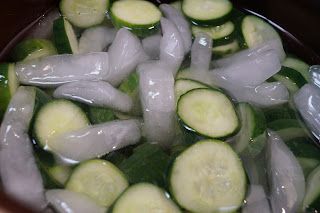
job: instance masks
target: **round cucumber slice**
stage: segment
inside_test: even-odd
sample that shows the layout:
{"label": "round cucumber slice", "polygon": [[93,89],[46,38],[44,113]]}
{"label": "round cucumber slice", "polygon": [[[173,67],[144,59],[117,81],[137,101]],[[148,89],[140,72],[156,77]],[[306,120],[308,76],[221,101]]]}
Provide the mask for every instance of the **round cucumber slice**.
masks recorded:
{"label": "round cucumber slice", "polygon": [[177,109],[177,113],[182,122],[184,123],[187,128],[199,134],[212,138],[223,138],[234,134],[238,130],[239,126],[239,120],[236,112],[232,103],[229,98],[220,91],[212,89],[203,89],[196,89],[192,90],[181,96],[178,102]]}
{"label": "round cucumber slice", "polygon": [[235,212],[242,205],[246,192],[246,176],[241,161],[237,155],[228,144],[217,140],[204,140],[196,143],[180,154],[174,161],[170,176],[170,181],[171,191],[176,201],[185,209],[192,212]]}
{"label": "round cucumber slice", "polygon": [[237,40],[233,40],[233,41],[227,44],[222,45],[212,48],[212,52],[213,52],[215,56],[217,56],[221,57],[229,55],[236,52],[240,49],[239,42]]}
{"label": "round cucumber slice", "polygon": [[91,160],[81,164],[75,169],[70,178],[66,186],[66,189],[77,192],[85,194],[95,200],[99,204],[108,208],[117,198],[128,186],[128,182],[122,172],[110,162],[103,160]]}
{"label": "round cucumber slice", "polygon": [[65,133],[81,129],[89,125],[89,121],[86,115],[80,107],[70,101],[64,100],[54,100],[46,104],[40,109],[36,115],[33,130],[34,134],[39,145],[46,149],[50,149],[50,139],[51,139]]}
{"label": "round cucumber slice", "polygon": [[184,94],[191,90],[201,88],[208,88],[210,87],[200,82],[194,80],[188,79],[177,79],[175,83],[175,92],[176,102],[178,102],[179,98]]}
{"label": "round cucumber slice", "polygon": [[114,2],[111,8],[110,13],[113,22],[116,27],[120,28],[124,27],[132,31],[136,35],[141,37],[145,37],[157,31],[159,27],[160,22],[161,14],[160,10],[154,5],[148,1],[138,0],[123,0]]}
{"label": "round cucumber slice", "polygon": [[246,43],[249,48],[252,48],[264,43],[264,42],[272,40],[277,39],[281,40],[279,35],[275,29],[270,25],[266,22],[260,18],[252,15],[249,15],[244,18],[241,25],[242,33],[244,37]]}
{"label": "round cucumber slice", "polygon": [[128,213],[155,212],[177,213],[181,212],[177,206],[169,199],[164,191],[156,186],[148,183],[140,183],[132,186],[126,190],[123,194],[116,202],[113,208],[112,213]]}
{"label": "round cucumber slice", "polygon": [[12,54],[12,58],[16,61],[23,61],[30,60],[38,58],[57,54],[57,51],[52,42],[48,40],[44,39],[29,39],[24,41],[23,41],[16,46],[13,50]]}
{"label": "round cucumber slice", "polygon": [[207,26],[215,26],[220,25],[229,20],[231,12],[233,7],[232,3],[228,0],[184,0],[182,4],[182,10],[185,15],[190,19],[192,23],[196,25]]}
{"label": "round cucumber slice", "polygon": [[82,28],[87,28],[92,26],[97,25],[103,22],[106,15],[106,12],[109,6],[109,0],[62,0],[60,3],[60,9],[62,13],[62,15],[68,19],[73,25]]}

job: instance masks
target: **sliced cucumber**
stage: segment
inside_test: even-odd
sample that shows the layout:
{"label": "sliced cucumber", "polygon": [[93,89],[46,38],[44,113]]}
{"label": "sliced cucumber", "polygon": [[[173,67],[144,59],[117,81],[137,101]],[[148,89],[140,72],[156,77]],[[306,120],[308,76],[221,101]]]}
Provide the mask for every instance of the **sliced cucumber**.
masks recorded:
{"label": "sliced cucumber", "polygon": [[141,145],[134,149],[133,154],[128,158],[122,161],[119,167],[124,173],[128,178],[130,184],[133,184],[141,182],[147,182],[155,184],[161,186],[165,186],[165,180],[166,174],[170,161],[170,157],[157,145],[147,143]]}
{"label": "sliced cucumber", "polygon": [[236,40],[231,41],[233,42],[223,45],[217,46],[212,48],[212,52],[213,52],[215,57],[223,57],[232,54],[236,52],[240,49],[239,44],[240,43]]}
{"label": "sliced cucumber", "polygon": [[103,22],[106,15],[107,10],[109,6],[109,0],[61,0],[60,5],[60,9],[63,16],[65,17],[74,25],[81,28],[87,28],[92,26],[97,25]]}
{"label": "sliced cucumber", "polygon": [[305,84],[307,83],[307,82],[303,76],[302,74],[295,70],[287,67],[282,67],[282,68],[277,74],[272,77],[275,81],[279,81],[283,83],[293,95],[294,91],[295,92]]}
{"label": "sliced cucumber", "polygon": [[205,33],[209,35],[213,40],[213,46],[215,46],[224,45],[229,43],[234,40],[235,36],[235,25],[230,21],[227,22],[219,26],[210,27],[192,26],[192,32],[194,36],[196,36],[200,33]]}
{"label": "sliced cucumber", "polygon": [[181,96],[178,102],[177,109],[177,113],[182,122],[189,128],[201,135],[207,136],[211,138],[221,138],[229,136],[234,134],[238,130],[239,126],[239,120],[236,113],[233,105],[229,98],[220,91],[212,89],[194,89]]}
{"label": "sliced cucumber", "polygon": [[228,0],[184,0],[182,4],[182,10],[183,12],[192,23],[196,25],[209,26],[213,25],[214,26],[220,25],[229,20],[233,7],[232,3]]}
{"label": "sliced cucumber", "polygon": [[303,170],[305,178],[306,177],[308,177],[308,176],[316,167],[320,165],[320,160],[318,159],[313,158],[297,157],[297,161],[298,160],[300,165]]}
{"label": "sliced cucumber", "polygon": [[290,104],[286,104],[282,105],[270,108],[263,109],[263,112],[267,121],[267,122],[271,122],[276,120],[285,119],[296,119],[296,114],[295,110],[292,109],[289,105]]}
{"label": "sliced cucumber", "polygon": [[116,117],[114,111],[108,108],[96,107],[90,106],[89,110],[88,111],[88,115],[90,120],[92,124],[97,124],[104,123],[110,121],[115,120]]}
{"label": "sliced cucumber", "polygon": [[267,127],[265,118],[262,112],[258,109],[254,107],[247,103],[240,103],[238,106],[238,110],[240,114],[241,125],[241,129],[235,139],[236,141],[233,147],[237,153],[246,156],[254,158],[256,156],[261,152],[264,147],[265,143],[266,135],[266,131],[265,133]]}
{"label": "sliced cucumber", "polygon": [[181,213],[180,209],[174,204],[174,202],[169,199],[166,192],[159,188],[151,184],[147,183],[139,183],[128,188],[115,203],[112,210],[112,213],[139,213],[143,212],[150,213],[156,212],[173,213]]}
{"label": "sliced cucumber", "polygon": [[72,170],[69,166],[63,165],[56,165],[52,167],[48,171],[54,179],[60,184],[64,186],[67,181],[69,178],[71,174]]}
{"label": "sliced cucumber", "polygon": [[35,119],[33,129],[33,133],[37,141],[38,145],[46,149],[50,149],[50,139],[51,139],[64,133],[80,129],[90,125],[87,117],[80,107],[70,101],[64,100],[54,100],[44,105],[35,116]]}
{"label": "sliced cucumber", "polygon": [[65,18],[61,17],[54,21],[53,28],[53,37],[55,45],[59,54],[74,54],[79,52],[78,41],[76,35],[72,26]]}
{"label": "sliced cucumber", "polygon": [[29,39],[24,41],[23,41],[16,46],[13,50],[11,56],[12,54],[12,58],[16,61],[30,60],[46,56],[54,55],[58,53],[52,42],[48,40],[44,39]]}
{"label": "sliced cucumber", "polygon": [[1,119],[6,110],[11,98],[14,94],[19,85],[15,72],[15,64],[4,63],[0,65],[0,119]]}
{"label": "sliced cucumber", "polygon": [[213,140],[204,140],[196,143],[180,154],[174,161],[169,178],[170,185],[172,194],[177,202],[185,209],[192,212],[235,212],[242,204],[244,200],[246,192],[246,176],[241,161],[237,155],[228,144],[221,141]]}
{"label": "sliced cucumber", "polygon": [[287,57],[284,61],[282,65],[286,67],[288,67],[297,71],[303,76],[305,80],[309,82],[310,80],[309,72],[309,68],[310,66],[301,60],[297,58],[291,57]]}
{"label": "sliced cucumber", "polygon": [[99,204],[103,206],[108,207],[112,205],[112,204],[123,191],[128,187],[128,183],[123,173],[116,167],[111,163],[107,161],[103,160],[91,160],[80,164],[74,171],[68,181],[66,188],[72,191],[81,193],[85,194],[95,200]]}
{"label": "sliced cucumber", "polygon": [[241,27],[242,33],[246,43],[249,48],[252,48],[271,40],[277,39],[281,40],[279,35],[275,29],[269,24],[260,18],[256,16],[251,15],[247,15],[242,21]]}
{"label": "sliced cucumber", "polygon": [[132,31],[136,35],[141,37],[145,37],[154,33],[159,30],[160,23],[161,13],[159,9],[154,5],[150,2],[142,0],[123,0],[121,1],[117,1],[113,3],[110,12],[113,24],[118,28],[124,27]]}
{"label": "sliced cucumber", "polygon": [[295,138],[303,137],[307,137],[308,136],[306,131],[300,124],[298,120],[292,119],[280,119],[282,120],[277,120],[269,123],[267,124],[268,128],[269,128],[277,132],[277,133],[281,138],[282,140],[287,141],[291,140]]}
{"label": "sliced cucumber", "polygon": [[[133,101],[134,101],[133,106],[133,108],[130,114],[138,116],[140,116],[142,113],[140,101],[139,92],[139,77],[137,73],[135,72],[134,72],[130,74],[127,79],[126,79],[120,84],[119,89],[121,91],[132,97]],[[120,112],[116,112],[116,114],[119,119],[123,119],[123,116],[120,115],[126,115],[124,114]],[[127,115],[129,118],[133,116]]]}
{"label": "sliced cucumber", "polygon": [[315,212],[318,212],[320,209],[320,166],[318,166],[315,170],[311,172],[307,179],[306,184],[306,191],[303,203],[303,209],[306,210],[306,209],[311,210],[315,210]]}
{"label": "sliced cucumber", "polygon": [[176,102],[178,102],[179,98],[184,94],[191,90],[201,88],[210,88],[209,86],[197,81],[189,79],[177,79],[175,83],[175,94]]}
{"label": "sliced cucumber", "polygon": [[286,140],[286,144],[290,149],[296,157],[301,158],[305,158],[316,159],[320,161],[319,149],[318,148],[309,138],[303,137],[299,137],[301,138],[297,138],[287,141]]}

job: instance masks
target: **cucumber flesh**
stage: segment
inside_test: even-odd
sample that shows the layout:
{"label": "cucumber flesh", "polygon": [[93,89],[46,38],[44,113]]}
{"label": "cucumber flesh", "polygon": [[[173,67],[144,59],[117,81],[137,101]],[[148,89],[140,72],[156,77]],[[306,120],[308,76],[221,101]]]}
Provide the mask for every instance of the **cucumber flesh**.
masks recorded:
{"label": "cucumber flesh", "polygon": [[253,48],[266,42],[273,40],[281,41],[281,39],[277,31],[269,24],[262,19],[256,16],[251,15],[247,15],[249,16],[244,17],[241,24],[241,28],[242,34],[246,43],[246,44],[249,48]]}
{"label": "cucumber flesh", "polygon": [[208,88],[210,87],[200,82],[194,80],[188,79],[177,79],[175,83],[175,92],[176,102],[178,102],[179,98],[184,94],[191,90],[201,88]]}
{"label": "cucumber flesh", "polygon": [[309,158],[300,157],[296,158],[298,159],[300,165],[303,170],[305,177],[309,177],[308,176],[316,167],[320,165],[320,160],[313,158]]}
{"label": "cucumber flesh", "polygon": [[239,44],[237,40],[233,40],[233,41],[227,44],[222,45],[218,46],[212,48],[212,50],[215,56],[222,57],[232,54],[236,52],[240,49]]}
{"label": "cucumber flesh", "polygon": [[309,209],[314,209],[319,211],[320,209],[320,202],[319,204],[320,198],[320,166],[319,166],[311,172],[308,177],[306,183],[306,190],[305,197],[303,203],[303,208],[304,210]]}
{"label": "cucumber flesh", "polygon": [[308,136],[306,130],[301,126],[299,121],[294,119],[280,119],[282,120],[278,120],[271,122],[267,124],[268,128],[269,128],[277,132],[277,133],[281,138],[282,140],[287,141],[291,140],[295,138],[306,137]]}
{"label": "cucumber flesh", "polygon": [[90,160],[80,164],[74,171],[70,177],[68,182],[65,188],[71,191],[82,193],[90,197],[102,206],[109,207],[117,198],[128,186],[128,182],[122,172],[110,162],[103,160]]}
{"label": "cucumber flesh", "polygon": [[209,35],[213,40],[213,45],[216,46],[223,45],[229,43],[234,39],[235,31],[235,25],[230,21],[227,22],[219,26],[210,27],[192,26],[192,32],[194,36],[196,36],[200,33],[205,33]]}
{"label": "cucumber flesh", "polygon": [[116,202],[112,210],[113,213],[128,213],[155,212],[177,213],[181,213],[180,209],[168,198],[166,192],[159,188],[151,184],[145,183],[139,183],[128,188],[121,196]]}
{"label": "cucumber flesh", "polygon": [[265,119],[263,113],[249,104],[245,103],[240,103],[238,106],[238,110],[240,115],[241,125],[241,129],[236,137],[236,142],[233,147],[237,153],[239,153],[248,157],[252,157],[253,158],[259,154],[262,150],[264,148],[266,136],[266,128],[267,128]]}
{"label": "cucumber flesh", "polygon": [[301,60],[297,58],[289,57],[287,57],[283,62],[283,66],[293,69],[297,71],[303,76],[305,80],[309,82],[310,80],[309,72],[309,68],[310,66]]}
{"label": "cucumber flesh", "polygon": [[48,40],[42,39],[29,39],[24,41],[23,41],[16,46],[13,50],[12,55],[11,53],[12,57],[15,61],[21,61],[30,60],[38,58],[57,54],[57,51],[52,42]]}
{"label": "cucumber flesh", "polygon": [[59,54],[75,54],[79,52],[79,48],[78,41],[76,35],[72,26],[65,18],[62,17],[54,21],[53,28],[53,37],[55,45]]}
{"label": "cucumber flesh", "polygon": [[182,10],[185,15],[190,19],[193,24],[198,25],[210,26],[211,25],[219,25],[223,23],[227,20],[228,20],[231,13],[233,7],[232,3],[228,0],[184,0],[182,4]]}
{"label": "cucumber flesh", "polygon": [[110,13],[112,20],[113,24],[118,28],[124,27],[130,30],[138,36],[143,37],[149,36],[158,30],[160,22],[161,14],[160,10],[156,6],[151,3],[147,1],[137,0],[124,0],[122,1],[118,1],[114,2],[111,8]]}
{"label": "cucumber flesh", "polygon": [[85,127],[89,125],[89,122],[87,117],[80,107],[69,101],[65,100],[54,100],[44,105],[35,116],[35,121],[34,125],[33,130],[37,143],[42,147],[46,149],[50,149],[49,141],[53,138],[58,136],[64,133],[77,130]]}
{"label": "cucumber flesh", "polygon": [[0,65],[0,117],[1,119],[6,110],[12,96],[13,96],[19,85],[15,72],[15,64],[4,63]]}
{"label": "cucumber flesh", "polygon": [[97,25],[103,22],[105,18],[105,15],[109,6],[109,0],[62,0],[60,3],[60,10],[63,16],[67,18],[73,25],[82,28],[86,28]]}
{"label": "cucumber flesh", "polygon": [[177,113],[182,122],[190,129],[201,135],[207,136],[211,138],[220,138],[229,136],[233,134],[238,130],[239,126],[239,120],[236,113],[233,105],[229,98],[221,92],[217,90],[211,89],[194,89],[181,96],[178,102],[177,109]]}
{"label": "cucumber flesh", "polygon": [[177,202],[185,209],[192,212],[235,212],[243,203],[246,193],[246,176],[241,161],[229,145],[221,141],[213,140],[204,140],[196,143],[180,154],[175,160],[172,167],[169,181],[170,183],[171,192]]}

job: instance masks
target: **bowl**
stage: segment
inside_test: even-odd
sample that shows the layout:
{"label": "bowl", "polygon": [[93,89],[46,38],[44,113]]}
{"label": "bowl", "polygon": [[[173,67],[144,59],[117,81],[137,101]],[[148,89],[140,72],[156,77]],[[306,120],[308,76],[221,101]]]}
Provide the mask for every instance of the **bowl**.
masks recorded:
{"label": "bowl", "polygon": [[[309,64],[320,64],[320,30],[319,26],[320,20],[320,2],[316,0],[280,0],[276,2],[272,0],[261,0],[257,1],[243,0],[238,0],[233,2],[236,7],[244,10],[248,13],[258,15],[266,20],[279,30],[285,46],[289,52],[301,58]],[[7,60],[11,49],[18,42],[23,39],[32,26],[36,24],[40,18],[58,5],[59,0],[10,0],[12,1],[3,0],[0,9],[0,28],[4,29],[0,35],[0,62]],[[0,192],[0,212],[33,212]],[[155,0],[156,3],[171,2],[170,0]]]}

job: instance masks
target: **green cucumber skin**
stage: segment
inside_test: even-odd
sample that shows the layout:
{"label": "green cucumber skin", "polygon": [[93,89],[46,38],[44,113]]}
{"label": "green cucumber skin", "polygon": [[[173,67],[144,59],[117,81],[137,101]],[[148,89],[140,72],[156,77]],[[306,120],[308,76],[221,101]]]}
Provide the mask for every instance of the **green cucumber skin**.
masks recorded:
{"label": "green cucumber skin", "polygon": [[50,53],[42,55],[45,56],[47,56],[52,55],[56,53],[56,49],[52,43],[51,42],[51,41],[43,39],[29,39],[19,43],[13,50],[11,54],[11,57],[16,61],[22,61],[28,57],[32,52],[43,50],[45,46],[46,47],[50,49],[52,51]]}
{"label": "green cucumber skin", "polygon": [[291,128],[302,128],[298,120],[292,119],[281,119],[274,121],[267,124],[268,128],[273,129],[271,130],[277,131],[282,129]]}
{"label": "green cucumber skin", "polygon": [[36,92],[35,100],[35,104],[33,112],[33,116],[31,121],[30,124],[29,134],[32,137],[35,144],[40,147],[43,148],[43,146],[38,141],[37,135],[34,129],[35,122],[35,118],[36,118],[39,111],[44,105],[53,100],[52,99],[52,98],[39,88],[35,88]]}
{"label": "green cucumber skin", "polygon": [[5,112],[10,101],[11,97],[10,91],[8,83],[8,71],[10,64],[6,63],[2,63],[4,64],[0,64],[0,118],[2,121],[2,118]]}
{"label": "green cucumber skin", "polygon": [[235,31],[233,32],[229,35],[224,37],[225,38],[218,39],[214,39],[212,45],[213,43],[213,47],[215,47],[228,44],[235,40],[237,38],[236,33]]}
{"label": "green cucumber skin", "polygon": [[122,161],[119,166],[120,170],[126,175],[130,184],[133,184],[143,182],[148,182],[157,185],[161,187],[165,187],[166,183],[166,173],[170,163],[170,158],[159,146],[154,144],[144,143],[134,149],[133,154],[128,158]]}
{"label": "green cucumber skin", "polygon": [[66,34],[65,33],[65,26],[64,21],[65,23],[66,19],[62,17],[61,17],[54,21],[53,26],[53,37],[56,48],[59,54],[73,54],[73,52],[69,42],[69,40]]}
{"label": "green cucumber skin", "polygon": [[266,129],[267,129],[267,125],[265,117],[262,111],[258,108],[250,105],[255,118],[255,123],[256,127],[254,133],[253,131],[252,137],[255,138],[259,136],[264,133],[265,133]]}
{"label": "green cucumber skin", "polygon": [[297,119],[295,110],[294,110],[287,104],[285,104],[277,107],[267,108],[263,110],[264,115],[267,121],[267,122],[271,123],[270,122],[282,119]]}
{"label": "green cucumber skin", "polygon": [[114,120],[116,118],[114,113],[113,110],[106,108],[99,107],[95,107],[91,106],[88,110],[88,115],[89,119],[92,124],[99,124]]}
{"label": "green cucumber skin", "polygon": [[42,177],[44,187],[47,189],[63,188],[63,185],[61,184],[56,180],[52,176],[49,172],[50,167],[52,167],[56,164],[55,159],[52,153],[49,152],[42,149],[42,148],[34,146],[34,153],[35,159]]}
{"label": "green cucumber skin", "polygon": [[230,10],[228,14],[227,14],[222,17],[216,19],[208,20],[200,20],[192,18],[185,14],[183,10],[183,5],[182,7],[182,11],[184,15],[193,25],[206,27],[213,26],[218,26],[223,24],[231,19],[232,15],[232,9]]}
{"label": "green cucumber skin", "polygon": [[[210,87],[205,89],[211,89],[211,90],[219,92],[226,96],[230,101],[231,105],[232,103],[233,108],[235,111],[237,116],[238,124],[237,128],[235,128],[235,130],[229,134],[222,137],[214,138],[215,139],[219,140],[223,140],[233,136],[237,134],[241,128],[241,123],[240,121],[238,112],[235,110],[236,108],[234,104],[231,100],[232,100],[229,96],[224,93],[221,92],[221,90]],[[209,136],[204,134],[202,134],[196,131],[192,128],[193,127],[188,126],[179,116],[178,121],[183,129],[184,128],[187,131],[194,134],[196,138],[201,137],[199,138],[209,139],[213,139]],[[194,91],[192,90],[189,91],[181,96],[179,100],[182,100],[181,99],[182,97],[190,92]],[[177,107],[177,111],[179,111],[179,107],[178,107]],[[179,101],[178,102],[177,106],[180,106],[179,105]],[[196,90],[198,89],[193,89]]]}
{"label": "green cucumber skin", "polygon": [[302,74],[295,70],[291,68],[286,67],[282,67],[282,69],[276,74],[284,76],[290,79],[291,80],[300,88],[304,85],[308,83],[306,79],[304,78]]}
{"label": "green cucumber skin", "polygon": [[147,37],[154,34],[158,32],[160,28],[160,22],[154,23],[155,24],[143,25],[134,25],[118,18],[112,13],[112,10],[110,10],[110,15],[112,22],[115,27],[119,29],[121,28],[125,28],[129,30],[134,34],[142,38]]}
{"label": "green cucumber skin", "polygon": [[305,137],[300,137],[302,138],[297,138],[287,141],[285,141],[286,144],[290,149],[296,157],[312,158],[320,161],[319,149],[310,139]]}
{"label": "green cucumber skin", "polygon": [[241,27],[241,24],[243,20],[246,15],[245,13],[235,8],[233,8],[231,18],[234,23],[235,27],[235,31],[234,31],[236,35],[236,39],[238,40],[239,45],[241,49],[247,49],[248,47],[248,46],[243,35]]}

